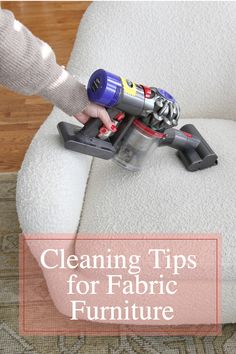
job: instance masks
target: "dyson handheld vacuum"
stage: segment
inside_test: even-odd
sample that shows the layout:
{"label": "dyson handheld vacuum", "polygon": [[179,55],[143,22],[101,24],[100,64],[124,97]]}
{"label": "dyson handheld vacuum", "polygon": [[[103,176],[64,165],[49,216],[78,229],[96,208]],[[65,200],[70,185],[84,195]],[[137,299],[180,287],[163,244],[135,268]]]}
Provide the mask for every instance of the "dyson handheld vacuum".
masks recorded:
{"label": "dyson handheld vacuum", "polygon": [[116,127],[116,132],[109,131],[98,118],[89,120],[83,128],[64,122],[58,123],[58,129],[63,139],[65,148],[85,154],[104,159],[112,159],[119,165],[131,171],[138,171],[143,167],[147,158],[153,149],[158,146],[168,146],[178,150],[178,155],[188,170],[193,171],[204,169],[217,164],[217,156],[204,139],[195,127],[191,124],[184,125],[180,130],[175,129],[178,123],[180,112],[179,106],[175,99],[167,92],[162,89],[141,85],[113,74],[102,69],[99,69],[92,74],[88,82],[87,91],[90,101],[105,107],[113,123]]}

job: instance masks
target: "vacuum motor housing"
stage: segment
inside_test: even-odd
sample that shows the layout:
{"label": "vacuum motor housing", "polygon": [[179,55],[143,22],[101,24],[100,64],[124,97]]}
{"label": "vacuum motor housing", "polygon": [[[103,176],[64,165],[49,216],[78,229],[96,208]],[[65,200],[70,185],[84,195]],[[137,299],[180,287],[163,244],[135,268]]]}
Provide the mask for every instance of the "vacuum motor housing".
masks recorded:
{"label": "vacuum motor housing", "polygon": [[[168,116],[173,119],[176,118],[178,121],[179,115],[179,107],[173,96],[164,90],[153,87],[149,87],[135,83],[130,80],[123,78],[101,69],[99,69],[92,74],[88,83],[87,91],[90,101],[109,108],[114,107],[118,110],[126,113],[130,115],[143,117],[143,118],[158,111],[158,108],[163,110],[159,116],[159,120],[162,120],[160,115]],[[177,125],[177,121],[175,119],[172,125],[170,122],[168,126]]]}

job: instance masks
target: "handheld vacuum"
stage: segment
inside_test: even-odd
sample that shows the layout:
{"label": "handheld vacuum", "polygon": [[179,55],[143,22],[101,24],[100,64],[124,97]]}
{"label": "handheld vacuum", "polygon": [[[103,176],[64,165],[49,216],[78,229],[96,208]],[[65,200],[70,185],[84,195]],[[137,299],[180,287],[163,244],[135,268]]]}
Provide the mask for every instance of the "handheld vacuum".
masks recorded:
{"label": "handheld vacuum", "polygon": [[112,121],[116,128],[115,132],[108,130],[99,118],[91,119],[85,124],[83,128],[64,122],[58,123],[58,130],[64,142],[65,148],[85,154],[104,159],[113,159],[117,164],[130,171],[138,171],[143,168],[150,154],[156,147],[167,146],[171,147],[177,150],[177,154],[189,171],[194,171],[201,170],[216,165],[218,157],[201,135],[194,125],[190,124],[184,125],[179,131],[175,127],[177,126],[180,114],[180,108],[174,97],[164,90],[156,87],[148,87],[131,81],[101,69],[94,72],[91,76],[88,83],[87,90],[88,97],[90,101],[105,107]]}

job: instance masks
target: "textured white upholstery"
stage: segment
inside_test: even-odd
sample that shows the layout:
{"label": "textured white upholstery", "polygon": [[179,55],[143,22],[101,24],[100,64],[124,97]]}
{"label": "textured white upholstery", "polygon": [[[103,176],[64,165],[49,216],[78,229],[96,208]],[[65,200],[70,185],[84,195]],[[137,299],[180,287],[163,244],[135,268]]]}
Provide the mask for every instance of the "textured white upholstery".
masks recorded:
{"label": "textured white upholstery", "polygon": [[94,70],[100,67],[135,81],[164,88],[175,96],[181,105],[182,117],[189,118],[220,118],[235,119],[235,112],[234,105],[236,97],[236,37],[236,2],[177,2],[154,2],[95,2],[88,9],[81,23],[77,41],[73,53],[77,52],[77,59],[73,67],[74,73],[78,72],[85,83]]}
{"label": "textured white upholstery", "polygon": [[[17,208],[22,229],[26,232],[75,232],[80,221],[80,231],[104,232],[108,231],[121,232],[221,232],[223,236],[223,267],[224,285],[223,322],[236,322],[236,305],[231,297],[229,282],[236,279],[236,269],[234,258],[236,243],[235,233],[236,227],[236,163],[236,122],[235,104],[236,86],[235,74],[236,70],[236,20],[235,16],[236,2],[96,2],[89,7],[82,20],[69,64],[69,70],[85,83],[93,71],[100,67],[142,83],[162,87],[173,94],[179,100],[183,118],[197,118],[194,123],[219,156],[219,166],[195,173],[187,172],[172,150],[164,148],[155,151],[149,163],[149,167],[139,174],[131,174],[106,161],[94,160],[85,194],[91,159],[80,154],[64,150],[59,140],[56,125],[59,120],[74,121],[55,108],[36,136],[27,153],[18,177],[17,196]],[[83,205],[82,217],[79,216]]]}
{"label": "textured white upholstery", "polygon": [[91,162],[91,158],[87,156],[69,151],[64,148],[57,131],[57,123],[62,120],[76,124],[76,120],[67,116],[57,108],[55,108],[46,121],[41,127],[35,136],[25,156],[21,169],[18,174],[17,187],[17,210],[22,230],[26,233],[54,233],[58,232],[67,233],[75,233],[77,229],[81,212],[87,180]]}
{"label": "textured white upholstery", "polygon": [[98,159],[94,159],[91,170],[83,210],[80,227],[80,232],[99,233],[153,233],[157,232],[164,233],[221,233],[223,237],[223,278],[229,280],[236,279],[236,264],[235,260],[236,246],[236,197],[236,168],[232,166],[236,160],[236,151],[235,147],[236,135],[236,122],[228,120],[201,119],[187,120],[196,125],[209,143],[219,154],[219,166],[192,173],[187,171],[176,155],[176,151],[166,147],[156,149],[150,159],[146,168],[140,173],[134,173],[126,171],[113,163]]}

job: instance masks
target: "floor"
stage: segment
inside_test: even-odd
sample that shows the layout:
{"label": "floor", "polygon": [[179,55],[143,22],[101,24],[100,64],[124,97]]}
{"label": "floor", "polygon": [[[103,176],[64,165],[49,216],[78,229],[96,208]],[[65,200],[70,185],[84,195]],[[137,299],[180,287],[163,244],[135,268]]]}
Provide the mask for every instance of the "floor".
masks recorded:
{"label": "floor", "polygon": [[[81,1],[72,2],[68,1],[56,2],[40,1],[34,2],[24,1],[10,2],[2,1],[2,8],[12,11],[17,19],[25,25],[37,36],[48,43],[52,47],[56,54],[57,60],[60,65],[66,65],[71,51],[78,26],[81,18],[85,10],[91,2]],[[29,97],[13,93],[4,88],[0,87],[0,172],[5,172],[18,171],[20,167],[26,150],[33,136],[43,121],[45,120],[52,108],[51,104],[38,97],[33,96]]]}

